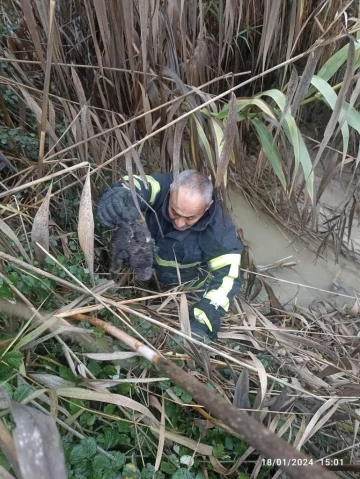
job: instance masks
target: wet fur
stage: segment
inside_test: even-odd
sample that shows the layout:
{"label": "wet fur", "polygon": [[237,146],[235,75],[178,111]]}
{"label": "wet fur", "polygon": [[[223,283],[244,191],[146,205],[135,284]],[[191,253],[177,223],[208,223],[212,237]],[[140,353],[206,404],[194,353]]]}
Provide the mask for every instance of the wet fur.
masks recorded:
{"label": "wet fur", "polygon": [[150,279],[152,275],[152,269],[154,256],[157,250],[154,240],[152,239],[149,231],[136,223],[127,223],[123,222],[119,226],[113,237],[112,245],[111,278],[116,280],[119,273],[123,266],[128,266],[134,270],[138,280],[142,281],[146,281]]}

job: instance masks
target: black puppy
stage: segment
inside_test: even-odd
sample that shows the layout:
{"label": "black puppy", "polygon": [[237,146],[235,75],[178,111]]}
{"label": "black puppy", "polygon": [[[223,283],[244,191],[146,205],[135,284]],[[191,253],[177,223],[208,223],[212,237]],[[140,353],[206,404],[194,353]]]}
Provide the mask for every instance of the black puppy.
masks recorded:
{"label": "black puppy", "polygon": [[155,243],[147,229],[134,222],[130,223],[122,222],[115,233],[112,244],[111,279],[116,280],[121,269],[124,264],[133,269],[139,281],[146,281],[150,279],[152,275],[153,260],[157,250]]}

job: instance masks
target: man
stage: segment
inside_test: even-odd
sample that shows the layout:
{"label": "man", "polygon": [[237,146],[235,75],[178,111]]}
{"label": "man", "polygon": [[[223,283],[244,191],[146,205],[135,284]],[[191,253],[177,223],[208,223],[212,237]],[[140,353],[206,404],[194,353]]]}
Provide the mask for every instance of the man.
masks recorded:
{"label": "man", "polygon": [[[237,237],[235,228],[228,213],[224,221],[221,207],[214,193],[211,181],[201,173],[195,170],[186,170],[179,174],[177,184],[173,183],[173,174],[161,174],[147,175],[148,189],[139,176],[133,176],[141,211],[146,212],[146,224],[158,248],[158,254],[155,259],[154,267],[159,282],[164,285],[172,285],[191,281],[197,287],[206,284],[207,288],[201,300],[190,309],[190,321],[192,332],[203,338],[216,339],[220,326],[222,316],[228,311],[230,302],[240,288],[240,264],[242,244]],[[117,183],[104,193],[98,204],[98,219],[103,225],[113,228],[121,221],[135,221],[139,216],[125,177],[123,183]]]}

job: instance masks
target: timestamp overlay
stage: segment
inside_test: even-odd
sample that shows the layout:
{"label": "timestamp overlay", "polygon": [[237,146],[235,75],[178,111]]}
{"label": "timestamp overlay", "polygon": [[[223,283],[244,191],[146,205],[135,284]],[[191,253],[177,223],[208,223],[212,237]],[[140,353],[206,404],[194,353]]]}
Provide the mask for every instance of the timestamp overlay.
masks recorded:
{"label": "timestamp overlay", "polygon": [[345,459],[339,458],[326,457],[318,459],[308,458],[277,458],[273,459],[267,458],[262,458],[262,466],[278,467],[280,468],[286,466],[286,467],[309,466],[316,464],[323,466],[330,469],[337,470],[335,469],[341,470],[342,466],[344,466],[344,470],[349,470],[353,467],[357,469],[358,466],[350,465],[343,460]]}

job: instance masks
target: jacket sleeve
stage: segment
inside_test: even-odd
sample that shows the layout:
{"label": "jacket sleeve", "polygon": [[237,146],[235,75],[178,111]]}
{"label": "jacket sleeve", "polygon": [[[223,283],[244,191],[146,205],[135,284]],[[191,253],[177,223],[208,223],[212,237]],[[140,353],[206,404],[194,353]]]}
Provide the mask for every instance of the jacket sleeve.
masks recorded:
{"label": "jacket sleeve", "polygon": [[[137,175],[133,175],[134,184],[138,198],[142,200],[140,205],[141,211],[146,211],[149,206],[157,208],[157,202],[161,201],[161,191],[169,187],[172,179],[172,175],[166,174],[155,174],[153,175],[147,175],[145,176],[147,184]],[[124,176],[121,181],[111,186],[120,185],[130,190],[129,176]]]}
{"label": "jacket sleeve", "polygon": [[207,262],[211,276],[208,286],[201,300],[195,304],[190,312],[193,325],[197,328],[201,329],[214,339],[220,329],[221,319],[229,309],[230,303],[236,294],[240,289],[241,285],[240,272],[241,254],[243,247],[241,241],[236,237],[235,228],[232,227],[227,238],[223,238],[224,244],[222,248],[217,248],[218,254],[208,259]]}

